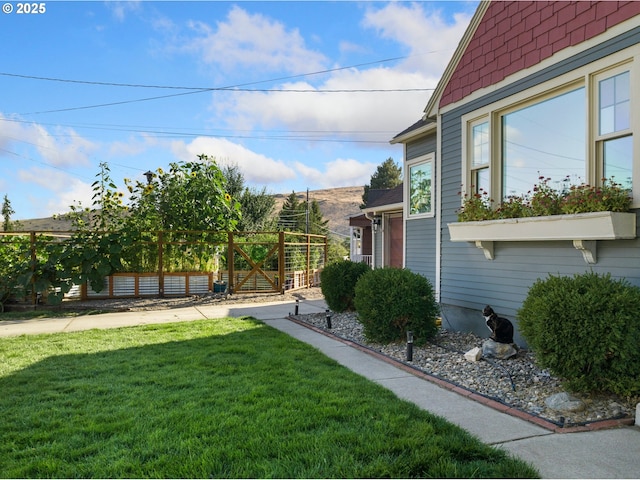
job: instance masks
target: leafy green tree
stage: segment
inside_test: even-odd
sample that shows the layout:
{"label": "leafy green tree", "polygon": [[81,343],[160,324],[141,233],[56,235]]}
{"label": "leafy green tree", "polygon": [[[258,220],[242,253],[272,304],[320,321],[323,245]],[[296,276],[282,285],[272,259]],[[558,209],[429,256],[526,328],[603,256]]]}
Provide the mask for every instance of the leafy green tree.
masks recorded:
{"label": "leafy green tree", "polygon": [[398,164],[390,157],[377,167],[376,172],[371,177],[370,184],[364,186],[364,191],[362,198],[363,203],[360,208],[365,208],[368,200],[369,192],[372,189],[388,189],[393,188],[402,183],[402,170],[400,165]]}
{"label": "leafy green tree", "polygon": [[3,202],[1,211],[3,218],[3,231],[12,231],[12,226],[11,217],[15,212],[12,207],[8,195],[5,194]]}
{"label": "leafy green tree", "polygon": [[226,187],[229,194],[239,202],[242,215],[237,227],[238,231],[255,231],[266,230],[275,228],[274,210],[275,210],[275,198],[267,192],[266,187],[259,189],[251,188],[246,186],[244,178],[237,165],[227,166],[224,167],[223,172],[227,182]]}

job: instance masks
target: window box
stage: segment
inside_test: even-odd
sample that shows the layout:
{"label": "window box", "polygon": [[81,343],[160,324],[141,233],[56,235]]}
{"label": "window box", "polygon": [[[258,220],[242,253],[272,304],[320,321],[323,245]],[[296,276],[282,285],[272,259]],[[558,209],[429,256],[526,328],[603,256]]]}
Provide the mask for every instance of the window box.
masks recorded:
{"label": "window box", "polygon": [[572,240],[574,247],[582,252],[585,259],[588,263],[596,263],[596,240],[636,239],[636,213],[606,212],[591,212],[579,214],[532,217],[484,221],[452,223],[448,224],[451,241],[456,242],[474,242],[478,248],[483,249],[486,259],[493,259],[493,241],[547,241]]}

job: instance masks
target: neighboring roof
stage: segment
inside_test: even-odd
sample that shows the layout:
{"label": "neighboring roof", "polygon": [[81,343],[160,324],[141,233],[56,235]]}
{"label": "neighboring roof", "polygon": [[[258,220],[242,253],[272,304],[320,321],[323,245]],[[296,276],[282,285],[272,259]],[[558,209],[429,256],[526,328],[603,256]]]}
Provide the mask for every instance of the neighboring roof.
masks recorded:
{"label": "neighboring roof", "polygon": [[371,226],[371,220],[364,215],[365,214],[362,214],[350,217],[349,218],[349,226],[364,227]]}
{"label": "neighboring roof", "polygon": [[366,207],[362,210],[366,212],[370,211],[390,209],[402,207],[403,201],[403,184],[401,183],[395,188],[382,190],[378,189],[369,190],[369,198]]}
{"label": "neighboring roof", "polygon": [[412,138],[435,131],[437,127],[437,123],[427,119],[423,118],[418,121],[395,136],[393,138],[390,142],[391,144],[402,143]]}

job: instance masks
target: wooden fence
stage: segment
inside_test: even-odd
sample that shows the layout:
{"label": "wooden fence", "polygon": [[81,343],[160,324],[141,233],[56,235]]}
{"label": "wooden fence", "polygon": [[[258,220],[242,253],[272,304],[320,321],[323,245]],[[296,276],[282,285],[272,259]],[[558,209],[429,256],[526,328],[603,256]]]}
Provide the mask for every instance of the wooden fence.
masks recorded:
{"label": "wooden fence", "polygon": [[[138,268],[127,271],[115,272],[105,278],[105,287],[98,292],[89,285],[76,285],[67,295],[69,299],[184,296],[211,293],[283,293],[287,290],[306,288],[320,284],[319,274],[327,260],[327,240],[325,236],[303,234],[291,232],[189,232],[162,231],[148,233],[144,240],[123,250],[124,266],[136,264]],[[0,241],[5,245],[12,240],[25,246],[23,251],[15,250],[18,255],[27,255],[31,260],[32,269],[37,262],[45,262],[46,245],[59,244],[72,240],[74,232],[39,232],[0,232]],[[30,296],[36,302],[36,291]]]}

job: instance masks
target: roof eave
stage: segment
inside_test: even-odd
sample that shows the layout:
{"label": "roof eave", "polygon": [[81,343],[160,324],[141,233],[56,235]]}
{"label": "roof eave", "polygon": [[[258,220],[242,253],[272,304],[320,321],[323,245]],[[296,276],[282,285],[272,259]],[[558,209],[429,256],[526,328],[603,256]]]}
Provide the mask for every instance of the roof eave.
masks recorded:
{"label": "roof eave", "polygon": [[390,144],[394,144],[405,143],[411,140],[425,135],[431,133],[435,132],[437,128],[437,123],[433,122],[420,127],[395,137],[390,141]]}
{"label": "roof eave", "polygon": [[402,210],[403,208],[403,203],[401,202],[393,204],[386,205],[382,205],[374,207],[361,209],[363,212],[371,214]]}

